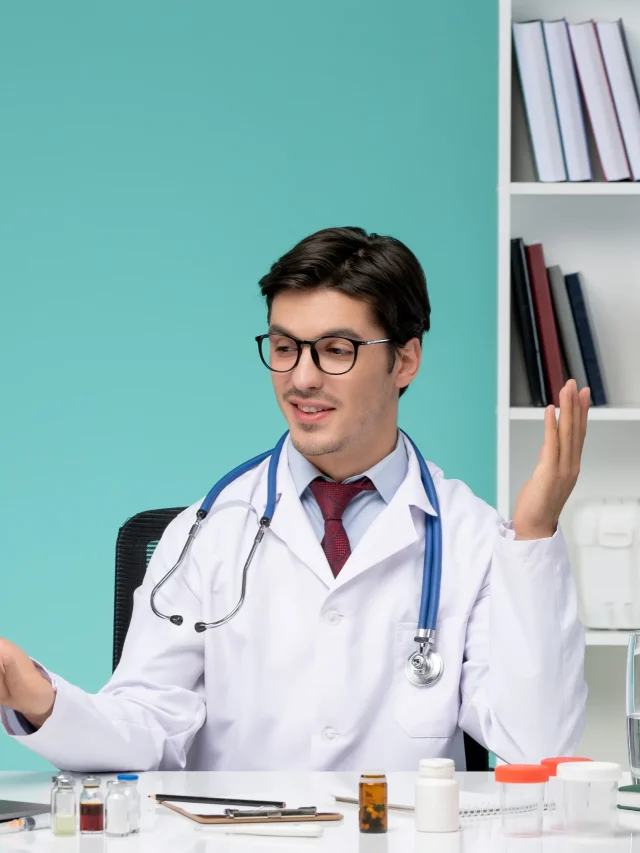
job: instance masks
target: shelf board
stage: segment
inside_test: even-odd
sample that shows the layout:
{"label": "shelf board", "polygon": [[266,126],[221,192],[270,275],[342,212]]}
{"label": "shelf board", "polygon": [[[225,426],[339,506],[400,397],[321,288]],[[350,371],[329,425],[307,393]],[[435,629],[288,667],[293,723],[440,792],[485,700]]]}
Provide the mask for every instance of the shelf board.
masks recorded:
{"label": "shelf board", "polygon": [[592,195],[633,196],[640,196],[640,182],[563,182],[553,183],[531,182],[511,182],[510,187],[511,195],[542,195],[546,196],[567,195],[588,196]]}
{"label": "shelf board", "polygon": [[[588,419],[590,421],[640,421],[640,406],[595,406],[590,408]],[[511,407],[509,411],[510,420],[515,421],[542,421],[544,417],[544,407]],[[559,413],[559,409],[556,409],[556,413]]]}
{"label": "shelf board", "polygon": [[607,630],[585,629],[585,635],[586,645],[591,646],[627,646],[629,631],[621,630]]}

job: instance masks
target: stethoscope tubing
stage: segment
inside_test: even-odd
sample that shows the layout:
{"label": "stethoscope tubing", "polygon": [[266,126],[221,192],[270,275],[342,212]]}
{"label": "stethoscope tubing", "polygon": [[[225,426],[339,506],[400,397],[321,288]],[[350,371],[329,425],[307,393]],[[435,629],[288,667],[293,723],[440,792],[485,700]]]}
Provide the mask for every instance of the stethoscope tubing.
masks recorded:
{"label": "stethoscope tubing", "polygon": [[[236,467],[217,482],[208,492],[196,514],[196,519],[189,532],[187,540],[176,563],[154,587],[151,594],[151,607],[155,615],[176,625],[182,625],[183,616],[162,614],[155,605],[155,598],[160,588],[177,570],[183,563],[199,529],[220,493],[231,483],[269,458],[267,478],[267,503],[249,554],[243,568],[241,593],[239,601],[231,612],[221,619],[211,623],[197,622],[194,627],[198,634],[210,628],[219,627],[230,621],[240,609],[245,599],[247,573],[257,549],[273,517],[277,495],[277,470],[281,452],[288,435],[288,431],[283,434],[274,448],[258,455]],[[439,605],[442,563],[442,531],[439,504],[434,484],[426,463],[412,439],[403,432],[415,451],[420,469],[422,483],[435,515],[426,514],[422,588],[416,640],[419,644],[421,657],[430,654],[435,641],[435,630]],[[436,655],[438,666],[441,674],[441,659]]]}

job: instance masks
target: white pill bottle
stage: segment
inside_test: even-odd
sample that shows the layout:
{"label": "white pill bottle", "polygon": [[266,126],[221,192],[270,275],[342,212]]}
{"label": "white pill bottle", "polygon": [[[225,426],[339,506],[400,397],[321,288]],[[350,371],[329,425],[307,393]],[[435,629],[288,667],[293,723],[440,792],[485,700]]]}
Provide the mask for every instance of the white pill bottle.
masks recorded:
{"label": "white pill bottle", "polygon": [[421,759],[415,786],[415,820],[416,830],[420,832],[454,832],[460,830],[459,787],[457,781],[454,777],[455,765],[454,760],[443,758]]}

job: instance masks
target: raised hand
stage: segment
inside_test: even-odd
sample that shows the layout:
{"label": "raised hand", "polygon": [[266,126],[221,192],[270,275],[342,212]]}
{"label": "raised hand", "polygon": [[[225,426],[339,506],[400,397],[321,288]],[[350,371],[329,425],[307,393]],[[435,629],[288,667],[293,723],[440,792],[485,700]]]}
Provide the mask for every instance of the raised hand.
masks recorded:
{"label": "raised hand", "polygon": [[534,539],[551,537],[555,533],[561,512],[576,483],[580,469],[582,451],[586,434],[588,410],[590,403],[590,390],[584,387],[578,394],[576,382],[572,379],[565,384],[559,395],[560,413],[557,421],[553,404],[547,407],[544,414],[544,440],[538,462],[531,477],[524,485],[518,497],[513,517],[513,525],[517,539]]}

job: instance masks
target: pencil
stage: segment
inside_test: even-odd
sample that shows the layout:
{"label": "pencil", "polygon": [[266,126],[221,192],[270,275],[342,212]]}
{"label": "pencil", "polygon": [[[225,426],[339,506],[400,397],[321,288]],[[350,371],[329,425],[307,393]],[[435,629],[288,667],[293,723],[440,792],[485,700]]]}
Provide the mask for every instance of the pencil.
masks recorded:
{"label": "pencil", "polygon": [[255,800],[251,799],[231,798],[211,797],[192,795],[149,794],[149,797],[159,802],[164,800],[177,802],[200,803],[223,805],[230,805],[256,807],[272,807],[282,809],[286,807],[286,803],[281,801]]}

